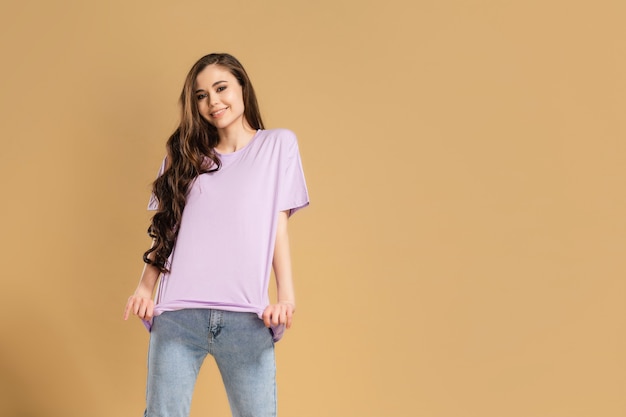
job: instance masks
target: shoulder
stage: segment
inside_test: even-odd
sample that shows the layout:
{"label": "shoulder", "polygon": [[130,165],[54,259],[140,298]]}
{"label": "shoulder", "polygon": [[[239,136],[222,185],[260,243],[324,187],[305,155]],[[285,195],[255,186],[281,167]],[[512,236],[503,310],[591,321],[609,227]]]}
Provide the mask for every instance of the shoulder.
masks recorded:
{"label": "shoulder", "polygon": [[275,129],[263,130],[265,138],[264,141],[268,147],[272,149],[272,152],[277,152],[281,155],[288,157],[299,152],[299,148],[297,138],[294,132],[288,129],[280,128]]}
{"label": "shoulder", "polygon": [[263,131],[264,135],[267,139],[279,141],[287,143],[293,143],[298,141],[294,132],[288,129],[280,128],[275,129],[269,129]]}

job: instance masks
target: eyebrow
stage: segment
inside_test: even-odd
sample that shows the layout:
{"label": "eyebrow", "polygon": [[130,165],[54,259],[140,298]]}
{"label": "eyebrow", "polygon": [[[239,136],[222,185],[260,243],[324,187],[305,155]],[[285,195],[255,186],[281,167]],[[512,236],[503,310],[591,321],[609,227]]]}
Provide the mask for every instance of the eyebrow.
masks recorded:
{"label": "eyebrow", "polygon": [[[225,83],[228,81],[224,80],[219,80],[221,81],[218,81],[212,84],[212,87],[214,87],[219,84],[221,83]],[[205,90],[202,89],[199,89],[194,92],[196,93],[201,92]]]}

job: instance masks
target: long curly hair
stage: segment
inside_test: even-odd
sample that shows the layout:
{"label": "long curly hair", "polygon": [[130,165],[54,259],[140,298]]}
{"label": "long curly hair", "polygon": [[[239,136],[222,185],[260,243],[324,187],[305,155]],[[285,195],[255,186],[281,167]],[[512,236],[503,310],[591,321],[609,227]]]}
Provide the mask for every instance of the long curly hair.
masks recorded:
{"label": "long curly hair", "polygon": [[153,240],[152,246],[143,255],[144,262],[156,267],[162,272],[169,272],[169,259],[175,244],[190,185],[198,175],[218,171],[221,167],[221,162],[214,148],[219,144],[219,136],[216,128],[205,120],[199,113],[196,95],[196,78],[207,66],[216,64],[231,72],[241,85],[244,107],[244,117],[250,127],[256,130],[264,128],[254,90],[246,71],[236,57],[223,53],[213,53],[200,58],[192,67],[187,75],[180,97],[180,124],[169,138],[166,145],[167,154],[164,172],[153,182],[153,193],[159,204],[148,229],[148,234]]}

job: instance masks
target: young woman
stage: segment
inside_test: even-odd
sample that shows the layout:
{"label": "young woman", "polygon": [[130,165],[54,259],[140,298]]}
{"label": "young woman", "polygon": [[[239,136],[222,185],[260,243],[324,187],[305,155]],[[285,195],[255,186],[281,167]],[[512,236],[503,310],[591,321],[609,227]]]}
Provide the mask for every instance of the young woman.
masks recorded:
{"label": "young woman", "polygon": [[[188,417],[195,380],[204,359],[208,353],[215,359],[224,382],[233,417],[268,417],[276,415],[276,401],[274,344],[292,324],[295,304],[287,226],[289,216],[309,203],[296,137],[292,132],[282,129],[264,130],[254,90],[245,70],[233,56],[226,54],[209,54],[195,63],[186,78],[180,100],[182,110],[180,124],[167,142],[167,153],[154,184],[149,209],[156,210],[147,233],[153,238],[153,245],[144,255],[145,266],[137,289],[127,302],[123,318],[134,315],[142,319],[151,332],[148,359],[147,404],[145,417]],[[272,267],[277,283],[277,303],[269,304],[268,289]]]}

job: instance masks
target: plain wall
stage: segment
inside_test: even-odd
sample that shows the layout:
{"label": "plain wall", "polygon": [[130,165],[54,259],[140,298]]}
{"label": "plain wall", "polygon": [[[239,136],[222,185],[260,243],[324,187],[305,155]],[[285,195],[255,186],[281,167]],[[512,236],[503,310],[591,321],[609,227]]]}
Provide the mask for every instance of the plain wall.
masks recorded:
{"label": "plain wall", "polygon": [[[140,276],[142,252],[149,246],[147,200],[169,136],[178,121],[177,99],[187,70],[204,53],[230,51],[244,63],[254,83],[267,127],[287,127],[298,134],[312,205],[292,218],[290,225],[298,304],[294,327],[277,346],[280,415],[284,417],[553,417],[626,416],[625,214],[626,8],[624,1],[398,1],[195,1],[127,0],[56,2],[38,0],[0,4],[0,97],[2,260],[0,318],[0,415],[10,417],[133,416],[143,413],[148,334],[138,320],[123,322],[122,311]],[[208,360],[198,383],[191,416],[227,416],[229,410],[217,370]]]}

